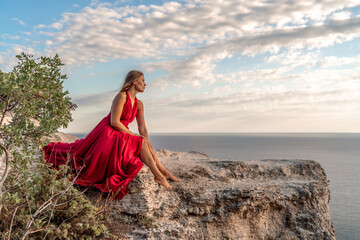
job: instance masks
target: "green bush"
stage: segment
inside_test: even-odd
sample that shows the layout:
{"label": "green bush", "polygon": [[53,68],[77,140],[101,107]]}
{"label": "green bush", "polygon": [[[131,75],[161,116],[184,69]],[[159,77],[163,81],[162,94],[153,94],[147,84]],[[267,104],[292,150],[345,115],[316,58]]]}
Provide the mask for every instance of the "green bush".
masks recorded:
{"label": "green bush", "polygon": [[[2,199],[4,205],[0,215],[0,239],[6,239],[11,234],[11,239],[18,239],[22,236],[27,224],[32,216],[35,216],[30,230],[29,228],[29,238],[33,239],[46,237],[46,239],[86,239],[86,237],[104,236],[107,230],[97,213],[97,209],[84,197],[83,193],[74,188],[68,178],[68,166],[62,166],[59,171],[50,168],[45,164],[38,164],[36,168],[36,175],[21,187],[15,182],[12,183],[18,188],[11,188],[3,194]],[[50,204],[48,208],[36,215],[37,211],[45,206],[48,199]]]}
{"label": "green bush", "polygon": [[[92,239],[96,237],[103,237],[108,233],[97,210],[83,194],[73,186],[71,179],[77,176],[70,175],[68,166],[61,166],[59,170],[52,169],[46,164],[40,152],[41,147],[48,143],[47,137],[51,136],[60,127],[66,127],[71,118],[71,111],[75,109],[76,105],[72,103],[67,91],[63,91],[62,83],[66,76],[60,73],[62,64],[57,54],[54,58],[44,57],[35,60],[32,55],[22,54],[17,56],[19,63],[10,73],[3,73],[0,69],[0,156],[8,156],[7,160],[8,166],[0,178],[0,239]],[[12,116],[11,121],[7,124],[2,124],[6,116]]]}

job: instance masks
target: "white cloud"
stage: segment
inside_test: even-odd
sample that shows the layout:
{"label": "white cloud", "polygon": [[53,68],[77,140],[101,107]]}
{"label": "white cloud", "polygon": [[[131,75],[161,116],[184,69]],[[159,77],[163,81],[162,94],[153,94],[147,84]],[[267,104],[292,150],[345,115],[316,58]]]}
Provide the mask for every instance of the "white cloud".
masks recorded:
{"label": "white cloud", "polygon": [[349,11],[343,11],[335,13],[331,16],[332,21],[333,20],[346,20],[351,18],[352,13]]}
{"label": "white cloud", "polygon": [[[331,46],[336,43],[347,41],[360,36],[360,17],[343,21],[334,21],[327,24],[322,24],[317,26],[299,27],[283,30],[275,30],[271,32],[260,35],[250,36],[233,39],[205,46],[198,51],[214,52],[215,51],[232,50],[235,52],[241,52],[245,54],[253,55],[259,53],[271,52],[272,49],[279,49],[282,47],[293,50],[306,48],[311,49]],[[345,37],[350,36],[350,39]]]}
{"label": "white cloud", "polygon": [[6,33],[4,34],[2,34],[1,37],[3,39],[17,40],[21,38],[18,36],[13,36]]}
{"label": "white cloud", "polygon": [[[206,84],[211,84],[216,81],[239,82],[254,82],[254,74],[260,79],[286,81],[281,74],[297,67],[313,68],[322,59],[317,51],[305,53],[307,49],[318,49],[351,40],[360,36],[360,17],[355,17],[345,20],[336,20],[325,22],[327,18],[339,19],[339,11],[346,15],[345,8],[354,5],[354,1],[333,1],[329,3],[310,1],[306,4],[301,1],[286,5],[281,1],[263,4],[259,2],[237,1],[203,1],[195,4],[193,2],[185,3],[171,2],[160,5],[129,7],[112,7],[98,3],[83,9],[78,13],[65,13],[61,20],[50,25],[54,29],[47,33],[51,36],[46,53],[52,55],[57,52],[68,66],[73,66],[107,61],[113,59],[132,57],[142,59],[151,59],[151,62],[143,63],[142,68],[147,71],[165,70],[168,74],[155,80],[153,86],[162,90],[171,86],[180,87],[189,85],[199,89]],[[281,68],[247,71],[240,74],[224,75],[214,73],[218,62],[236,54],[253,56],[267,52],[272,54],[266,61],[285,65]],[[287,75],[287,81],[292,81],[295,76]],[[279,53],[280,49],[288,49],[283,53]]]}
{"label": "white cloud", "polygon": [[[192,56],[181,60],[175,60],[156,63],[145,64],[145,69],[150,70],[162,69],[167,70],[170,74],[162,78],[170,79],[176,82],[181,82],[190,83],[195,79],[205,81],[214,81],[215,77],[213,71],[216,66],[216,61],[229,57],[234,53],[239,53],[247,55],[255,55],[261,53],[272,52],[277,53],[281,47],[289,49],[286,59],[282,63],[293,67],[300,66],[312,67],[318,62],[318,58],[317,54],[311,53],[304,55],[300,55],[298,49],[309,49],[326,47],[360,36],[360,18],[351,19],[351,20],[339,21],[334,21],[326,25],[313,26],[309,27],[298,27],[288,30],[275,30],[271,32],[253,36],[243,37],[218,42],[201,47],[192,51]],[[269,61],[275,60],[277,56],[269,57]]]}
{"label": "white cloud", "polygon": [[38,24],[40,25],[35,26],[35,29],[39,29],[44,28],[47,26],[43,24]]}
{"label": "white cloud", "polygon": [[[313,1],[285,4],[281,1],[266,3],[255,1],[251,2],[239,0],[240,1],[202,1],[196,4],[192,0],[188,3],[169,2],[159,6],[155,5],[131,7],[127,6],[119,8],[93,2],[93,8],[89,7],[84,8],[78,13],[65,13],[61,20],[48,26],[60,31],[51,35],[55,45],[47,50],[48,53],[59,52],[67,63],[80,65],[98,61],[106,61],[113,59],[130,57],[159,59],[171,56],[186,56],[189,60],[198,47],[203,47],[209,57],[214,49],[221,52],[225,48],[230,54],[240,52],[251,55],[261,52],[276,52],[282,47],[297,49],[306,47],[313,48],[325,47],[337,43],[350,40],[359,35],[359,19],[354,18],[344,22],[334,22],[327,24],[323,24],[327,17],[347,7],[354,6],[354,1],[339,1],[325,2]],[[216,61],[218,53],[213,55]]]}
{"label": "white cloud", "polygon": [[[220,87],[214,86],[205,91],[201,87],[198,92],[182,91],[163,98],[155,97],[154,93],[146,91],[144,95],[139,96],[145,105],[147,122],[150,131],[158,132],[165,131],[210,131],[232,131],[227,124],[237,124],[233,126],[234,131],[281,131],[355,131],[354,119],[359,119],[360,83],[360,69],[312,69],[298,73],[293,73],[284,67],[279,69],[264,69],[244,71],[233,73],[215,75],[223,80],[228,79],[233,79]],[[90,131],[109,111],[112,98],[116,95],[116,91],[74,97],[74,102],[80,105],[74,116],[76,121],[70,125],[69,132],[81,131],[86,132]],[[324,119],[332,123],[331,127],[320,124]],[[136,132],[136,124],[132,124],[132,129]],[[313,124],[309,124],[313,118]],[[342,123],[348,123],[353,125],[347,125]]]}
{"label": "white cloud", "polygon": [[167,70],[170,74],[166,76],[159,80],[163,83],[165,79],[171,79],[172,82],[176,84],[183,84],[185,83],[197,87],[201,86],[200,82],[213,82],[216,80],[213,71],[216,66],[215,62],[231,56],[231,54],[226,51],[221,52],[217,52],[215,56],[213,53],[205,53],[197,55],[194,55],[188,58],[181,60],[166,61],[162,62],[148,63],[144,64],[143,67],[146,71],[151,71],[161,69]]}
{"label": "white cloud", "polygon": [[29,54],[33,54],[35,56],[40,56],[40,53],[38,52],[34,49],[30,47],[24,46],[17,44],[9,44],[7,45],[8,49],[6,51],[2,52],[0,52],[0,56],[2,56],[2,63],[0,60],[0,69],[5,72],[10,72],[14,66],[16,66],[18,62],[18,60],[15,56],[21,53],[21,52],[25,52]]}
{"label": "white cloud", "polygon": [[332,56],[326,57],[320,61],[320,66],[325,68],[329,67],[340,66],[348,64],[356,64],[360,65],[360,55],[359,55],[355,57],[340,57]]}
{"label": "white cloud", "polygon": [[320,53],[318,52],[312,52],[302,53],[301,51],[295,50],[291,50],[280,54],[274,55],[271,56],[265,59],[266,61],[271,63],[274,62],[289,66],[289,67],[294,68],[299,66],[303,66],[307,68],[311,68],[318,64],[320,57]]}
{"label": "white cloud", "polygon": [[63,27],[61,23],[57,22],[56,22],[52,24],[48,27],[51,28],[58,30],[62,29],[62,27]]}
{"label": "white cloud", "polygon": [[17,18],[12,18],[12,20],[17,22],[18,23],[22,25],[26,25],[21,19]]}
{"label": "white cloud", "polygon": [[111,101],[115,96],[117,93],[117,91],[112,91],[108,92],[103,92],[94,94],[80,95],[73,97],[73,100],[78,106],[85,107],[97,108],[98,107],[102,108],[104,104],[104,102],[111,102]]}
{"label": "white cloud", "polygon": [[[146,5],[117,7],[123,5],[121,0],[113,4],[92,0],[90,5],[75,13],[64,13],[61,19],[46,26],[40,24],[35,29],[46,38],[41,42],[46,48],[45,53],[51,55],[58,53],[67,66],[75,67],[118,59],[136,58],[142,61],[142,68],[148,72],[163,70],[166,74],[152,82],[152,88],[165,90],[168,86],[174,86],[171,97],[151,99],[145,97],[148,116],[153,120],[150,124],[152,131],[164,131],[171,130],[167,120],[177,124],[179,131],[191,131],[205,129],[216,129],[216,124],[222,123],[218,129],[231,130],[229,126],[241,123],[254,129],[265,129],[258,126],[265,126],[268,119],[274,127],[280,127],[281,123],[276,123],[276,116],[293,122],[282,120],[282,124],[294,127],[302,121],[309,123],[312,116],[317,119],[317,126],[326,119],[333,123],[344,115],[349,119],[359,117],[360,84],[359,80],[359,56],[346,57],[340,56],[331,56],[323,57],[322,49],[351,41],[360,36],[360,16],[353,16],[351,11],[360,5],[359,0],[314,0],[285,2],[279,0],[271,1],[219,0],[167,2],[161,5]],[[103,115],[108,113],[114,92],[74,97],[79,106],[74,116],[76,120],[74,129],[89,131]],[[219,62],[245,55],[249,57],[258,56],[261,61],[252,68],[224,73],[218,70]],[[7,57],[19,50],[22,46],[11,46],[12,50],[1,54],[0,65],[8,64]],[[78,123],[86,121],[86,130]],[[346,69],[332,68],[348,65]],[[261,60],[260,54],[267,55]]]}
{"label": "white cloud", "polygon": [[[291,80],[291,78],[289,77],[284,77],[284,74],[290,71],[290,68],[286,67],[280,67],[278,68],[261,69],[253,70],[249,70],[245,71],[235,72],[224,74],[218,74],[217,73],[216,78],[223,82],[234,83],[238,83],[242,82],[243,83],[266,82],[275,82],[287,80]],[[293,75],[292,78],[294,77]]]}

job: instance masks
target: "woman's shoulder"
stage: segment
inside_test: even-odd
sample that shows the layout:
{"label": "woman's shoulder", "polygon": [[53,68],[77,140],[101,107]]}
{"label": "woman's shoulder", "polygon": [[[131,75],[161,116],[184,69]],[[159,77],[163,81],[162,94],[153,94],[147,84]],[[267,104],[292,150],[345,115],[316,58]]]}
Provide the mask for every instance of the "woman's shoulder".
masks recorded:
{"label": "woman's shoulder", "polygon": [[136,99],[138,100],[138,105],[142,107],[143,107],[143,104],[141,100],[140,99]]}
{"label": "woman's shoulder", "polygon": [[123,92],[119,92],[116,96],[116,97],[125,98],[127,97],[127,95],[126,91],[121,91]]}
{"label": "woman's shoulder", "polygon": [[127,97],[125,90],[124,92],[118,92],[115,97],[114,96],[113,102],[117,102],[122,100],[126,100],[126,96]]}
{"label": "woman's shoulder", "polygon": [[123,96],[127,96],[127,95],[126,91],[121,91],[117,94]]}

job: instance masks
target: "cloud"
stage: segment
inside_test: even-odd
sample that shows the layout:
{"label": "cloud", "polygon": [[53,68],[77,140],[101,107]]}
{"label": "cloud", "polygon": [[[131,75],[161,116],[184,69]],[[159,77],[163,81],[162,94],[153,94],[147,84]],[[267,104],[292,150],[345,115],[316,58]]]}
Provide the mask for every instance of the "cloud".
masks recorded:
{"label": "cloud", "polygon": [[20,24],[25,26],[26,25],[23,21],[18,18],[12,18],[13,21],[15,21]]}
{"label": "cloud", "polygon": [[291,51],[287,51],[280,54],[270,56],[265,59],[266,62],[273,63],[273,62],[283,64],[281,65],[286,65],[292,68],[303,66],[307,68],[311,68],[318,64],[319,60],[321,57],[319,52],[308,52],[304,53],[298,50],[289,50]]}
{"label": "cloud", "polygon": [[[149,70],[154,69],[160,69],[167,70],[171,73],[163,78],[173,79],[172,80],[186,83],[191,79],[201,79],[205,81],[216,78],[212,73],[216,65],[216,61],[231,56],[232,53],[239,53],[252,56],[257,54],[269,52],[278,52],[281,48],[285,48],[289,49],[293,56],[288,54],[287,59],[291,61],[286,63],[292,67],[303,66],[312,67],[317,63],[316,54],[310,53],[301,56],[301,59],[297,58],[301,55],[296,53],[296,50],[303,49],[310,49],[326,47],[352,39],[360,36],[360,17],[352,19],[339,21],[332,21],[327,24],[322,24],[317,26],[303,27],[296,27],[291,29],[281,30],[276,30],[260,35],[242,37],[209,44],[195,50],[192,56],[182,60],[157,63],[145,64],[145,68]],[[269,58],[269,62],[275,60],[275,56]],[[205,74],[200,72],[199,69],[203,69]]]}
{"label": "cloud", "polygon": [[332,21],[328,24],[324,24],[306,27],[296,27],[288,29],[276,30],[260,35],[237,38],[226,41],[208,45],[200,49],[199,52],[216,52],[225,50],[231,50],[237,52],[241,51],[244,54],[253,55],[259,53],[271,52],[273,49],[275,53],[282,47],[290,49],[301,49],[306,48],[311,49],[331,46],[333,44],[351,40],[356,37],[360,37],[360,17],[352,19],[339,21]]}
{"label": "cloud", "polygon": [[131,3],[131,0],[116,0],[114,4],[115,6],[119,4],[130,3]]}
{"label": "cloud", "polygon": [[[304,112],[313,113],[324,113],[331,112],[336,115],[348,110],[352,110],[359,108],[357,102],[360,102],[360,83],[358,80],[360,76],[358,69],[335,70],[323,69],[318,69],[306,71],[299,73],[288,72],[283,70],[277,71],[273,68],[253,71],[245,71],[229,74],[234,81],[220,88],[214,86],[211,91],[193,96],[186,95],[166,98],[152,103],[151,111],[159,114],[164,112],[178,116],[185,114],[186,116],[193,115],[199,115],[210,116],[217,119],[227,113],[237,114],[232,117],[239,117],[246,114],[270,113],[274,111],[285,113],[290,112],[296,115],[300,115]],[[241,78],[240,82],[235,80],[237,77]],[[226,74],[222,74],[225,79]],[[253,83],[248,85],[249,81]]]}
{"label": "cloud", "polygon": [[[165,91],[161,93],[162,97],[152,98],[148,95],[144,95],[147,113],[155,130],[166,131],[163,127],[170,121],[176,123],[180,130],[188,131],[205,128],[216,129],[216,123],[224,123],[223,129],[228,129],[238,121],[245,124],[258,121],[258,127],[269,119],[275,123],[277,117],[299,119],[306,115],[309,122],[310,116],[330,115],[340,119],[342,113],[350,118],[358,115],[359,89],[359,56],[353,54],[328,56],[321,50],[348,42],[360,37],[360,17],[352,13],[360,6],[359,0],[348,0],[270,1],[225,0],[221,1],[175,1],[157,5],[153,4],[133,6],[123,6],[123,1],[119,0],[113,4],[92,0],[90,5],[75,12],[64,13],[60,20],[46,25],[39,24],[34,32],[43,35],[42,46],[46,46],[45,54],[52,55],[57,52],[67,66],[76,67],[119,59],[136,59],[143,69],[151,74],[158,71],[163,74],[152,82],[152,88],[164,90],[168,87],[174,87],[170,93]],[[102,116],[108,112],[115,92],[73,96],[79,107],[76,113],[76,118],[84,120],[88,129]],[[246,59],[255,62],[244,67],[226,72],[219,68],[220,63],[237,61],[242,63]],[[2,54],[2,65],[9,62],[5,59],[16,51],[15,49]],[[75,125],[82,128],[77,119]],[[299,124],[298,119],[293,125]]]}
{"label": "cloud", "polygon": [[18,40],[21,38],[18,36],[12,36],[6,33],[4,34],[2,34],[1,37],[3,39]]}
{"label": "cloud", "polygon": [[21,52],[25,52],[29,54],[33,54],[35,57],[39,57],[40,53],[33,48],[32,47],[24,46],[17,44],[5,44],[6,47],[7,45],[7,50],[3,52],[0,52],[0,56],[2,56],[2,61],[0,61],[0,69],[5,72],[10,72],[14,66],[16,66],[18,62],[18,60],[15,56],[21,53]]}
{"label": "cloud", "polygon": [[[345,131],[355,131],[353,120],[359,117],[360,108],[357,104],[360,100],[360,68],[350,69],[310,69],[296,73],[292,72],[290,68],[284,67],[279,69],[263,69],[242,71],[226,74],[218,74],[225,79],[233,79],[220,87],[209,85],[206,91],[204,87],[195,92],[191,90],[180,91],[161,97],[150,91],[158,91],[150,88],[139,97],[145,105],[145,114],[149,130],[155,132],[178,131],[219,131],[231,131],[229,124],[233,125],[233,131],[296,131]],[[75,121],[69,125],[68,132],[88,132],[105,116],[109,113],[112,100],[116,94],[116,90],[100,93],[77,96],[73,96],[73,100],[79,107],[74,114]],[[325,120],[333,124],[330,128],[320,124]],[[136,121],[129,128],[137,130]],[[311,118],[314,122],[311,125]]]}
{"label": "cloud", "polygon": [[360,65],[360,55],[353,57],[340,57],[332,56],[326,57],[320,61],[320,66],[324,68],[333,67],[337,66],[336,67],[349,64],[356,64]]}
{"label": "cloud", "polygon": [[334,106],[327,106],[334,104],[338,106],[335,109],[339,109],[348,103],[351,102],[360,100],[360,96],[357,92],[360,88],[358,87],[354,89],[343,89],[312,91],[304,89],[290,90],[279,86],[266,89],[252,89],[244,90],[228,95],[217,97],[194,99],[189,99],[182,101],[173,102],[172,104],[177,107],[189,109],[187,108],[193,109],[196,115],[196,109],[208,110],[214,116],[214,108],[221,106],[221,112],[231,112],[230,107],[238,110],[256,112],[270,112],[274,110],[280,110],[282,111],[290,109],[302,114],[303,109],[315,109],[323,111],[334,111],[334,110]]}
{"label": "cloud", "polygon": [[61,23],[57,22],[56,22],[52,24],[48,27],[50,28],[58,30],[62,29],[63,25]]}
{"label": "cloud", "polygon": [[335,13],[331,16],[332,21],[333,20],[346,20],[351,18],[352,13],[349,11],[343,11]]}
{"label": "cloud", "polygon": [[101,93],[82,95],[74,96],[72,100],[76,104],[80,107],[90,107],[92,108],[103,107],[105,102],[106,103],[111,102],[117,93],[117,91],[112,91],[108,92],[99,92]]}
{"label": "cloud", "polygon": [[165,79],[170,79],[174,82],[178,84],[182,84],[187,83],[195,87],[200,87],[202,82],[207,82],[211,83],[216,80],[213,71],[216,66],[215,62],[232,56],[230,53],[226,51],[219,52],[215,55],[212,53],[207,53],[199,55],[194,55],[185,59],[151,63],[147,63],[142,66],[146,71],[150,71],[162,69],[170,73],[170,74],[158,80],[165,82]]}
{"label": "cloud", "polygon": [[[292,90],[280,85],[276,87],[268,87],[263,88],[254,87],[220,95],[206,97],[200,96],[181,99],[164,99],[159,103],[147,110],[152,121],[150,129],[154,131],[183,131],[187,132],[196,131],[211,131],[215,132],[222,131],[252,131],[254,132],[263,131],[340,131],[346,129],[346,131],[355,131],[353,120],[360,117],[358,113],[360,107],[355,103],[360,101],[360,87],[358,83],[355,88],[344,88],[327,90],[302,88]],[[324,124],[324,118],[331,126]],[[345,123],[350,123],[346,126],[339,127]],[[171,126],[165,122],[172,122]]]}
{"label": "cloud", "polygon": [[[321,1],[311,1],[307,4],[300,2],[285,4],[281,1],[274,1],[269,3],[249,2],[240,1],[228,1],[170,2],[160,5],[115,7],[94,2],[92,7],[86,7],[77,13],[64,13],[61,20],[50,25],[53,29],[49,33],[55,45],[47,49],[48,53],[58,52],[62,56],[66,63],[77,65],[87,64],[98,61],[103,62],[113,59],[132,57],[170,60],[175,56],[186,58],[191,62],[195,59],[194,55],[198,55],[199,48],[206,52],[201,56],[204,69],[212,64],[210,60],[205,60],[205,56],[217,61],[218,52],[224,49],[231,54],[240,52],[251,55],[261,52],[276,52],[282,47],[297,49],[306,47],[311,48],[318,48],[353,39],[359,35],[359,18],[353,18],[346,21],[334,21],[326,23],[329,17],[339,15],[338,11],[359,5],[356,1],[334,1],[330,3]],[[211,54],[214,50],[218,50],[212,57]],[[175,71],[172,75],[178,75]]]}
{"label": "cloud", "polygon": [[[39,30],[37,29],[42,29],[46,28],[46,25],[44,24],[40,24],[34,27],[34,31]],[[50,35],[51,34],[46,34],[46,32],[40,32],[46,35]]]}

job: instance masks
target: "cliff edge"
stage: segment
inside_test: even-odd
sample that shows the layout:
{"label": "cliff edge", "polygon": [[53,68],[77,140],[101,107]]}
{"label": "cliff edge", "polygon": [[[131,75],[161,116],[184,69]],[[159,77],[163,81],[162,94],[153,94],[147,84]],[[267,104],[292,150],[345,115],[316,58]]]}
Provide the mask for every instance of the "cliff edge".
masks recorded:
{"label": "cliff edge", "polygon": [[[130,193],[121,200],[113,202],[111,212],[115,221],[127,223],[129,226],[124,237],[130,239],[268,239],[337,239],[329,213],[329,206],[330,194],[325,172],[319,163],[311,160],[262,160],[242,161],[222,160],[210,158],[203,153],[191,152],[174,152],[167,150],[159,150],[158,154],[160,159],[169,170],[181,178],[182,182],[178,183],[171,182],[173,190],[167,190],[154,182],[153,177],[148,167],[144,166],[138,175],[129,185]],[[143,220],[143,226],[134,227],[131,221],[135,218]]]}
{"label": "cliff edge", "polygon": [[[105,198],[100,197],[99,191],[88,189],[85,193],[95,205],[105,208],[107,215],[111,221],[108,225],[113,233],[123,239],[239,239],[246,240],[251,239],[282,240],[313,239],[336,239],[335,233],[329,210],[330,193],[325,172],[319,163],[311,160],[272,160],[274,159],[244,161],[209,158],[206,154],[195,152],[175,152],[163,149],[156,152],[165,166],[176,176],[181,178],[182,182],[170,182],[173,190],[167,190],[153,181],[153,176],[148,167],[144,166],[138,175],[129,185],[130,193],[121,200],[109,201]],[[58,133],[50,141],[72,142],[78,138],[68,134]]]}

